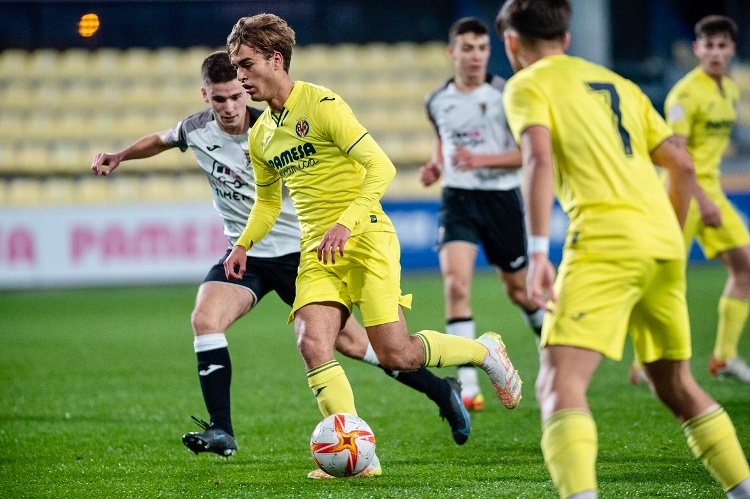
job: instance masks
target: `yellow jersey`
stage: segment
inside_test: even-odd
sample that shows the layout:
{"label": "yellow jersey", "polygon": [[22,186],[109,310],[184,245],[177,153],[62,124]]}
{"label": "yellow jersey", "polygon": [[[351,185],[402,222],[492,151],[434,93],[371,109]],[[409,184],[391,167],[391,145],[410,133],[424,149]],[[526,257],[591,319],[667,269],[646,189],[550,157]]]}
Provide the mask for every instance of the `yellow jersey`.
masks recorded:
{"label": "yellow jersey", "polygon": [[275,114],[268,107],[252,127],[249,137],[249,147],[258,195],[246,227],[237,244],[249,248],[270,230],[281,206],[281,179],[287,185],[299,219],[302,236],[301,252],[315,250],[326,231],[336,223],[342,224],[351,230],[351,236],[372,231],[396,232],[393,225],[383,211],[380,200],[395,175],[395,167],[340,96],[323,87],[297,80],[280,114]]}
{"label": "yellow jersey", "polygon": [[665,103],[665,115],[675,134],[688,138],[687,148],[695,164],[697,178],[702,187],[719,188],[720,161],[730,139],[730,134],[737,117],[737,108],[739,100],[739,91],[735,83],[727,77],[722,78],[721,87],[698,66],[676,83],[667,96]]}
{"label": "yellow jersey", "polygon": [[683,238],[674,212],[649,154],[673,133],[646,97],[635,84],[605,68],[582,59],[565,55],[555,55],[542,58],[510,78],[505,88],[504,102],[509,124],[517,143],[525,129],[533,125],[541,125],[550,131],[555,173],[555,193],[569,220],[565,249],[568,256],[605,258],[634,257],[649,257],[665,259],[684,259]]}

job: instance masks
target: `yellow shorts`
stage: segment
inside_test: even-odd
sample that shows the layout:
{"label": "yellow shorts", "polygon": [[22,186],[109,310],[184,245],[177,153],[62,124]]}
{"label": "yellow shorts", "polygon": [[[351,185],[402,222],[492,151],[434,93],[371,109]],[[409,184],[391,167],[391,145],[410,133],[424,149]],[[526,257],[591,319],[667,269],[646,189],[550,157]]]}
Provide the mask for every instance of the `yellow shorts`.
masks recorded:
{"label": "yellow shorts", "polygon": [[351,314],[353,303],[360,309],[365,327],[399,321],[399,306],[411,308],[412,295],[401,296],[400,283],[400,247],[396,234],[389,232],[368,232],[350,238],[346,243],[344,258],[337,254],[335,264],[324,264],[318,260],[315,251],[302,253],[296,284],[296,296],[288,322],[292,322],[296,311],[303,306],[311,303],[330,302],[338,302],[347,307]]}
{"label": "yellow shorts", "polygon": [[597,260],[577,258],[563,258],[555,285],[557,301],[552,312],[545,317],[542,335],[542,345],[570,345],[597,351],[614,360],[621,360],[626,333],[630,332],[639,358],[644,362],[651,362],[659,359],[682,360],[690,358],[691,352],[690,330],[686,300],[685,262],[678,260],[669,261],[641,258],[622,260]]}
{"label": "yellow shorts", "polygon": [[722,225],[717,228],[706,227],[702,222],[700,214],[696,201],[692,200],[683,231],[685,238],[686,249],[690,249],[693,237],[697,238],[699,244],[706,258],[713,259],[719,254],[725,251],[750,244],[750,234],[739,214],[723,192],[708,192],[709,196],[720,209],[722,217]]}

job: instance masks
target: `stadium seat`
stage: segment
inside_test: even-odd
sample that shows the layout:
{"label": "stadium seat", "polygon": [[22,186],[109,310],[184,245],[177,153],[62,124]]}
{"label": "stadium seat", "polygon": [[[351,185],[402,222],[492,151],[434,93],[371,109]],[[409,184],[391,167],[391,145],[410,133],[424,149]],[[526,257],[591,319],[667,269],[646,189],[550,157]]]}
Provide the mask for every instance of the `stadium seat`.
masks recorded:
{"label": "stadium seat", "polygon": [[143,186],[144,181],[142,176],[126,175],[120,174],[116,176],[108,177],[107,180],[112,185],[113,202],[121,203],[146,201]]}
{"label": "stadium seat", "polygon": [[25,128],[27,120],[26,116],[28,116],[21,111],[4,108],[0,114],[0,136],[3,141],[10,141],[25,139]]}
{"label": "stadium seat", "polygon": [[71,204],[77,200],[77,193],[74,187],[72,178],[66,177],[57,177],[52,176],[43,178],[39,182],[39,195],[41,204],[56,205]]}
{"label": "stadium seat", "polygon": [[41,194],[38,181],[34,179],[22,177],[10,178],[5,181],[5,204],[10,205],[38,205],[41,201]]}
{"label": "stadium seat", "polygon": [[60,53],[58,58],[55,71],[58,78],[69,79],[84,79],[88,77],[91,58],[91,51],[81,48],[71,48]]}
{"label": "stadium seat", "polygon": [[187,169],[179,175],[175,176],[174,183],[174,189],[180,199],[201,200],[208,202],[212,199],[212,194],[209,186],[203,173],[198,171],[198,167],[194,167],[194,173],[190,173]]}
{"label": "stadium seat", "polygon": [[15,142],[8,140],[2,140],[0,143],[0,174],[7,175],[15,173],[17,160],[16,159],[16,147]]}
{"label": "stadium seat", "polygon": [[46,145],[37,144],[32,142],[29,142],[20,147],[16,155],[17,166],[21,172],[45,175],[51,173],[47,165],[48,159],[48,149]]}
{"label": "stadium seat", "polygon": [[26,78],[50,81],[59,78],[56,72],[58,68],[59,54],[57,50],[44,48],[46,49],[38,49],[32,52],[27,60],[26,73]]}
{"label": "stadium seat", "polygon": [[113,48],[106,47],[95,50],[91,56],[89,66],[89,77],[99,79],[105,79],[111,82],[119,72],[120,50]]}
{"label": "stadium seat", "polygon": [[34,100],[33,91],[30,83],[19,79],[10,81],[8,85],[0,88],[0,107],[4,112],[11,109],[26,110],[32,108]]}
{"label": "stadium seat", "polygon": [[137,47],[133,47],[125,50],[119,53],[118,63],[116,67],[116,72],[113,76],[126,79],[133,80],[144,77],[147,77],[159,72],[159,68],[154,63],[153,51],[145,48]]}
{"label": "stadium seat", "polygon": [[6,49],[0,51],[0,78],[6,80],[17,79],[22,80],[26,78],[27,70],[28,52],[20,49]]}
{"label": "stadium seat", "polygon": [[62,174],[71,173],[87,173],[93,158],[88,156],[87,151],[78,142],[70,141],[57,141],[51,146],[49,154],[49,172]]}

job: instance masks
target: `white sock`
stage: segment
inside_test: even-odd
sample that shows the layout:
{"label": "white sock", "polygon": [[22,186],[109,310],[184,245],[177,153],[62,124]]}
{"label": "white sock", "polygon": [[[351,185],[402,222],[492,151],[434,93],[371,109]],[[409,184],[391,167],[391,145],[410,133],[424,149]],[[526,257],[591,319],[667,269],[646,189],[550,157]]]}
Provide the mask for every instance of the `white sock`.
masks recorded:
{"label": "white sock", "polygon": [[476,337],[475,322],[471,319],[466,320],[461,320],[454,322],[446,324],[446,333],[453,335],[471,339],[475,339]]}
{"label": "white sock", "polygon": [[225,333],[213,333],[211,334],[199,335],[194,337],[194,350],[196,353],[226,347],[228,346],[228,344]]}
{"label": "white sock", "polygon": [[[463,395],[465,393],[472,396],[479,392],[478,379],[476,368],[469,366],[459,366],[457,370],[458,378],[461,383]],[[471,319],[459,320],[455,322],[451,322],[446,325],[446,333],[470,339],[476,339],[476,331],[475,322]]]}
{"label": "white sock", "polygon": [[459,380],[461,382],[462,394],[475,395],[479,392],[477,369],[472,366],[470,367],[459,367],[457,371]]}
{"label": "white sock", "polygon": [[750,478],[747,478],[731,489],[727,492],[726,497],[729,499],[750,499]]}
{"label": "white sock", "polygon": [[367,363],[376,366],[380,364],[376,354],[370,343],[368,343],[366,351],[362,360]]}
{"label": "white sock", "polygon": [[598,499],[598,493],[595,491],[588,490],[590,491],[585,491],[569,496],[568,499]]}
{"label": "white sock", "polygon": [[534,312],[530,313],[525,311],[526,310],[521,309],[523,319],[526,325],[534,329],[538,329],[542,327],[545,311],[541,307]]}

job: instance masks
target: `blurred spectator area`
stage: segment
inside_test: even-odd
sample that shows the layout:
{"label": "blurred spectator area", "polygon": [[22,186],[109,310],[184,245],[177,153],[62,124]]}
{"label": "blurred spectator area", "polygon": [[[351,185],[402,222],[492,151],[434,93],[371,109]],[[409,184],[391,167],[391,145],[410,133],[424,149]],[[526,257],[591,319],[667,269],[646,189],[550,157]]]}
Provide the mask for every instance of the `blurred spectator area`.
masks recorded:
{"label": "blurred spectator area", "polygon": [[[96,152],[116,152],[147,133],[169,129],[181,119],[208,106],[201,97],[200,64],[214,48],[200,47],[65,49],[7,49],[0,52],[0,206],[92,202],[126,202],[210,199],[210,189],[191,152],[171,150],[149,159],[128,161],[108,178],[97,178],[88,170]],[[453,74],[443,42],[405,42],[331,45],[315,44],[295,47],[290,73],[293,78],[328,86],[348,101],[355,113],[395,163],[399,171],[386,196],[403,198],[436,197],[440,187],[436,185],[426,190],[418,181],[417,167],[430,159],[434,132],[425,114],[424,97]],[[614,69],[637,82],[651,98],[658,110],[663,113],[663,100],[670,87],[697,63],[687,41],[673,43],[671,58],[643,60],[636,64],[616,63]],[[750,153],[750,65],[746,59],[734,62],[731,74],[742,90],[738,122],[723,164],[725,186],[731,190],[750,189],[747,172]]]}
{"label": "blurred spectator area", "polygon": [[[116,152],[147,133],[168,129],[183,118],[208,106],[201,97],[200,64],[213,49],[208,47],[166,48],[34,50],[8,49],[0,53],[0,205],[79,202],[202,199],[210,199],[210,192],[192,153],[173,149],[150,159],[127,161],[108,179],[97,178],[88,170],[96,152]],[[430,159],[434,132],[424,110],[424,97],[452,74],[443,43],[410,43],[374,44],[307,45],[295,48],[290,73],[293,78],[328,86],[343,97],[397,166],[404,173],[388,192],[412,197],[434,193],[419,186],[414,167]]]}

